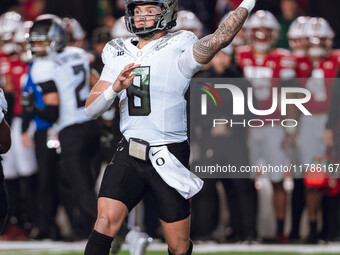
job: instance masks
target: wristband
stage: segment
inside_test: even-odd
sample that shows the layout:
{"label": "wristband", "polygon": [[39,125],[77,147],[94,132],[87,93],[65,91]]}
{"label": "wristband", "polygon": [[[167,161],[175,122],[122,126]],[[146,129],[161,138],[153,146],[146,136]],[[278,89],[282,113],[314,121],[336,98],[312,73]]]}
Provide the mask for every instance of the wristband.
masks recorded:
{"label": "wristband", "polygon": [[108,101],[109,101],[115,98],[118,94],[118,93],[113,90],[112,85],[111,85],[103,92],[104,94],[104,98]]}
{"label": "wristband", "polygon": [[255,0],[243,0],[243,2],[238,6],[244,8],[248,10],[248,13],[250,13],[254,7],[256,2]]}

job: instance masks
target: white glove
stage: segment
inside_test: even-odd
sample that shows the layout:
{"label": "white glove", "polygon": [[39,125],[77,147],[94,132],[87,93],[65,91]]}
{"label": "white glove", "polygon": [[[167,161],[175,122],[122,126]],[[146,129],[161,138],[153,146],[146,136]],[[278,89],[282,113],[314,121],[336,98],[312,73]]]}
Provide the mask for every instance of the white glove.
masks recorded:
{"label": "white glove", "polygon": [[3,90],[0,87],[0,123],[1,123],[4,117],[5,112],[6,113],[8,109],[8,105],[6,100],[4,94]]}

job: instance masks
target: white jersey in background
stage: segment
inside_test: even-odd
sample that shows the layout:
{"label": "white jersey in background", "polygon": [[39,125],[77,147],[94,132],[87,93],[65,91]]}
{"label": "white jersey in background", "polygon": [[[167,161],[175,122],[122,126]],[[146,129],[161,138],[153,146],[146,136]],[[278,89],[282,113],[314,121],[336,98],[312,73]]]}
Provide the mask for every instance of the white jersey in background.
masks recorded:
{"label": "white jersey in background", "polygon": [[188,88],[192,75],[203,66],[195,61],[193,54],[193,44],[197,41],[197,37],[191,32],[185,31],[180,31],[175,33],[170,33],[156,40],[153,40],[141,49],[136,47],[137,38],[114,39],[105,46],[102,56],[105,66],[99,79],[113,83],[125,66],[131,63],[139,64],[142,66],[136,69],[132,72],[137,74],[129,88],[119,93],[121,122],[120,127],[122,133],[127,140],[132,137],[142,139],[153,145],[176,143],[187,140],[186,102],[184,95]]}
{"label": "white jersey in background", "polygon": [[89,119],[84,112],[85,103],[90,91],[89,79],[90,75],[89,61],[86,52],[82,49],[75,47],[66,47],[62,52],[53,54],[49,56],[35,60],[31,70],[31,76],[34,83],[39,84],[47,82],[52,80],[56,85],[58,91],[60,104],[59,107],[59,118],[54,127],[59,131],[68,126],[89,121]]}

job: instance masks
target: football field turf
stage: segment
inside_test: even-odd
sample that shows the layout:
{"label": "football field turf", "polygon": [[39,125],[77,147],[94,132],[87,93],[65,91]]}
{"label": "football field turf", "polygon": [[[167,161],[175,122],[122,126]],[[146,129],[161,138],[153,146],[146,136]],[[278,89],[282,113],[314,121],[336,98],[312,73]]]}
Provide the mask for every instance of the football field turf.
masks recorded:
{"label": "football field turf", "polygon": [[[286,245],[254,244],[249,245],[243,244],[227,244],[205,243],[194,244],[194,249],[193,254],[202,255],[284,255],[301,255],[305,254],[322,255],[329,255],[340,254],[340,243],[327,244],[321,245]],[[86,241],[76,242],[64,242],[42,241],[10,242],[0,241],[0,255],[83,255],[83,252],[86,245]],[[167,245],[163,243],[152,243],[148,248],[146,255],[167,255]],[[127,244],[123,244],[122,251],[116,255],[129,255]]]}
{"label": "football field turf", "polygon": [[[276,252],[230,252],[208,253],[195,253],[194,251],[193,255],[195,254],[202,255],[296,255],[309,254],[307,253],[298,253]],[[37,252],[17,251],[0,251],[0,255],[53,255],[83,255],[83,253],[81,252],[67,252],[63,253],[45,252]],[[167,252],[166,252],[148,251],[150,252],[146,252],[146,255],[167,255]],[[335,253],[313,253],[313,255],[333,255],[337,253]],[[129,255],[129,251],[123,251],[117,254],[118,255]]]}

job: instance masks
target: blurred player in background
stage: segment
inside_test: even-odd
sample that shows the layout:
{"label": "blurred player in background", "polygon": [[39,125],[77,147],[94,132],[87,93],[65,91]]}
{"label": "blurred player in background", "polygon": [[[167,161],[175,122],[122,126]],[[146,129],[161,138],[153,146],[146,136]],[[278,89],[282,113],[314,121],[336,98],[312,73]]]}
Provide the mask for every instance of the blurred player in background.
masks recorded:
{"label": "blurred player in background", "polygon": [[[31,237],[38,240],[48,238],[55,240],[60,239],[60,234],[56,222],[56,217],[58,202],[58,177],[57,173],[58,165],[58,156],[56,150],[59,146],[59,140],[51,136],[56,132],[52,128],[53,122],[57,120],[53,115],[48,121],[40,118],[35,110],[35,105],[39,108],[46,108],[43,98],[43,92],[37,84],[33,83],[30,72],[32,65],[30,64],[27,81],[23,89],[23,93],[21,98],[22,114],[23,121],[22,124],[22,139],[24,146],[28,146],[34,142],[35,148],[35,155],[38,166],[38,170],[37,174],[38,178],[37,191],[37,209],[36,213],[38,218],[35,231],[31,231]],[[26,52],[28,35],[33,23],[32,21],[27,21],[23,23],[22,28],[15,33],[15,40],[21,44],[25,51],[21,53],[22,58],[29,60]],[[31,120],[35,121],[36,130],[33,137],[27,132]]]}
{"label": "blurred player in background", "polygon": [[90,91],[90,70],[88,58],[84,50],[76,47],[67,46],[67,36],[64,24],[57,16],[46,14],[38,17],[30,30],[29,35],[28,53],[33,57],[34,61],[30,72],[33,84],[34,82],[41,88],[45,105],[44,109],[34,104],[34,114],[44,120],[55,122],[54,127],[59,133],[61,152],[61,167],[60,172],[61,198],[70,219],[75,239],[84,239],[89,235],[91,227],[96,215],[96,197],[94,189],[95,180],[93,170],[93,157],[99,146],[99,127],[96,121],[89,120],[84,113],[85,100]]}
{"label": "blurred player in background", "polygon": [[[327,120],[327,114],[330,104],[332,88],[335,78],[339,77],[339,61],[338,57],[333,55],[332,52],[334,33],[328,22],[322,18],[311,18],[306,21],[305,28],[305,35],[308,40],[305,57],[304,55],[297,57],[297,74],[299,78],[304,78],[301,82],[303,87],[310,91],[312,97],[305,105],[306,109],[311,112],[312,116],[300,116],[298,139],[300,159],[302,164],[310,164],[315,156],[323,155],[327,149],[323,139],[323,136]],[[320,237],[317,232],[317,215],[321,201],[320,190],[312,187],[307,187],[307,194],[306,199],[310,228],[310,232],[307,243],[316,243]],[[323,198],[324,209],[323,226],[323,233],[321,237],[326,240],[334,238],[335,232],[334,225],[331,219],[336,217],[336,206],[334,200],[334,195],[327,194]]]}
{"label": "blurred player in background", "polygon": [[[7,122],[4,117],[6,112],[8,108],[6,100],[2,89],[0,89],[0,154],[2,154],[7,153],[11,146],[11,137],[10,133],[11,131],[9,126]],[[4,184],[4,177],[3,170],[1,162],[2,158],[0,156],[0,234],[1,234],[6,222],[8,211],[8,203],[7,196]]]}
{"label": "blurred player in background", "polygon": [[[276,49],[275,45],[278,39],[280,28],[279,24],[274,16],[270,12],[261,10],[254,13],[248,20],[247,27],[250,37],[250,46],[241,46],[236,49],[237,53],[237,60],[243,71],[245,77],[250,79],[258,105],[257,109],[262,110],[271,109],[273,95],[273,88],[278,87],[278,83],[272,79],[278,79],[287,80],[295,77],[295,62],[288,51],[284,49]],[[281,145],[285,137],[285,131],[281,125],[274,124],[273,128],[267,121],[263,127],[259,128],[250,128],[249,135],[249,143],[250,161],[251,165],[259,165],[263,162],[274,166],[286,164],[285,154]],[[284,172],[278,172],[274,173],[272,172],[268,175],[273,185],[274,193],[273,200],[277,223],[276,234],[276,241],[280,243],[288,242],[284,234],[284,223],[286,207],[286,194],[283,186]],[[265,116],[259,116],[258,119],[282,119],[278,108],[273,114]]]}
{"label": "blurred player in background", "polygon": [[[300,59],[306,58],[308,46],[307,25],[310,20],[310,17],[300,16],[292,22],[288,30],[287,36],[290,49],[293,56],[297,62],[297,69],[300,69],[299,65]],[[301,218],[303,211],[305,207],[305,185],[303,179],[304,173],[297,172],[293,172],[292,175],[294,183],[294,187],[292,195],[292,227],[290,235],[290,241],[294,243],[300,242],[300,226]],[[291,135],[291,139],[290,150],[292,154],[296,153],[298,162],[301,163],[299,156],[299,149],[297,146],[297,130],[293,130]],[[297,72],[297,78],[299,78],[299,72]],[[296,119],[298,119],[298,112],[296,115]]]}
{"label": "blurred player in background", "polygon": [[[3,165],[9,197],[9,224],[4,234],[3,239],[8,240],[26,240],[36,218],[35,212],[36,206],[35,194],[37,165],[34,153],[34,144],[24,145],[21,139],[21,130],[22,120],[21,116],[22,110],[20,105],[20,101],[22,90],[27,78],[28,63],[23,62],[22,54],[23,50],[20,40],[16,40],[15,35],[17,31],[21,30],[23,25],[21,15],[15,12],[6,12],[0,18],[1,31],[0,35],[2,43],[1,50],[7,55],[0,60],[1,70],[1,75],[4,81],[3,88],[9,103],[8,123],[10,123],[12,139],[12,148],[3,158]],[[35,129],[34,125],[29,125],[28,132],[32,137]]]}

